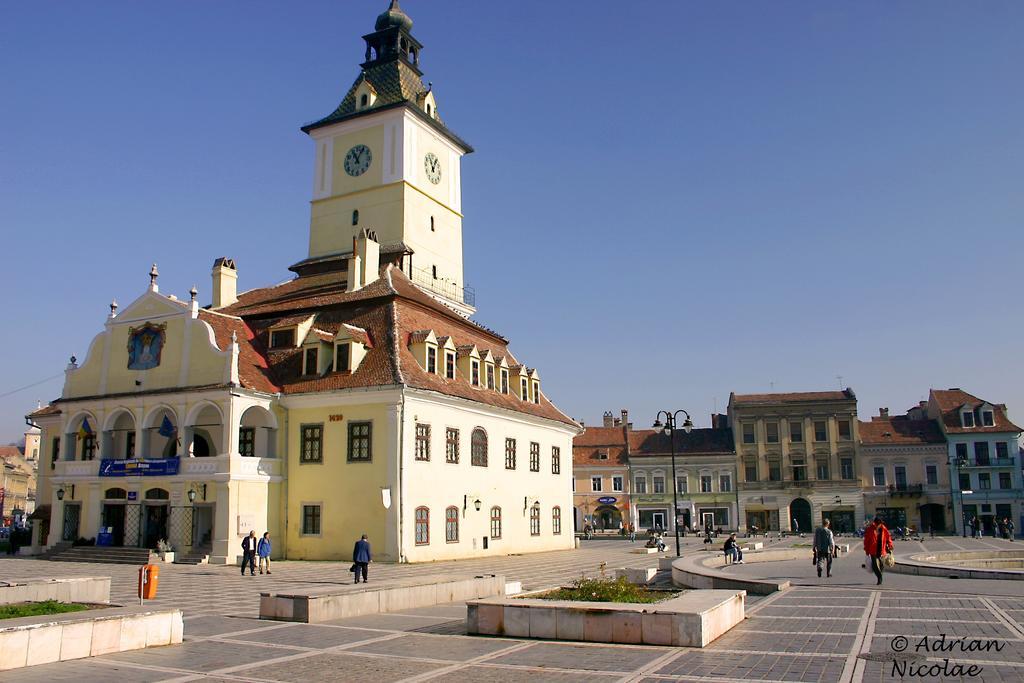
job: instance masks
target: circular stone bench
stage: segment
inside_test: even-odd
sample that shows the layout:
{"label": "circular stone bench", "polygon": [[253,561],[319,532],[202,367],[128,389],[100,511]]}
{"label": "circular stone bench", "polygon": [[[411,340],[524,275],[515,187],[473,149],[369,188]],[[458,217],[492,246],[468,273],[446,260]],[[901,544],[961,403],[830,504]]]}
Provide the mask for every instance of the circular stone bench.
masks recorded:
{"label": "circular stone bench", "polygon": [[[888,570],[892,572],[911,575],[983,579],[1012,580],[1024,581],[1024,570],[1003,568],[996,566],[1001,562],[1024,562],[1024,549],[1017,550],[950,551],[917,553],[904,557],[897,557],[895,566]],[[962,566],[951,562],[960,562],[968,564],[978,564],[982,566]]]}
{"label": "circular stone bench", "polygon": [[[672,577],[674,585],[698,589],[721,589],[744,590],[753,595],[766,595],[790,588],[790,582],[759,579],[731,575],[721,570],[727,563],[723,552],[710,552],[682,557],[672,562]],[[744,564],[779,561],[804,560],[811,559],[811,548],[788,548],[745,552]]]}

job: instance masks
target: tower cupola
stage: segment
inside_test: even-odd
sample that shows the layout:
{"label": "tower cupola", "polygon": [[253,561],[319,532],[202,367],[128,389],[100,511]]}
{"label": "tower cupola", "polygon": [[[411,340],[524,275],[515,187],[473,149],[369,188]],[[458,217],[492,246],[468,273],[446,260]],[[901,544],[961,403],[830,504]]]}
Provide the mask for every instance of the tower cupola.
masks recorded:
{"label": "tower cupola", "polygon": [[418,58],[422,46],[411,34],[413,23],[410,17],[401,9],[397,0],[391,0],[389,8],[377,17],[374,32],[362,37],[366,43],[365,62],[361,65],[364,69],[384,63],[399,60],[410,66],[422,77],[422,73],[418,67]]}

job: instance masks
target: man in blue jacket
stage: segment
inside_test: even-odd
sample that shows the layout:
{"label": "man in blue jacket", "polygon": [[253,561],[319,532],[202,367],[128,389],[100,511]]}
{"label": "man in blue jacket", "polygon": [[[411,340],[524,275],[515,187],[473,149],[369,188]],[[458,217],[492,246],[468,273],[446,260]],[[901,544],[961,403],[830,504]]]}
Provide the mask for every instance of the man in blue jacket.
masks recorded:
{"label": "man in blue jacket", "polygon": [[371,561],[371,547],[367,539],[367,535],[363,534],[360,540],[355,543],[353,551],[353,570],[355,574],[355,579],[354,583],[358,584],[360,581],[360,573],[364,583],[368,581],[367,575],[368,569],[368,565]]}

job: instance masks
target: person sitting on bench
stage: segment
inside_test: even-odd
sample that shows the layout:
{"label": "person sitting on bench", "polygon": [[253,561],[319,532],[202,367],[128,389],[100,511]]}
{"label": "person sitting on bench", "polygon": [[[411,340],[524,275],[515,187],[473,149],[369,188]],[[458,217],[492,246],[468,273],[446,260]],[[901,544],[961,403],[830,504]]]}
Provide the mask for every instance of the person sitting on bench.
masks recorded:
{"label": "person sitting on bench", "polygon": [[742,552],[736,539],[736,534],[732,532],[725,542],[723,548],[726,559],[726,563],[732,562],[742,564],[743,560]]}

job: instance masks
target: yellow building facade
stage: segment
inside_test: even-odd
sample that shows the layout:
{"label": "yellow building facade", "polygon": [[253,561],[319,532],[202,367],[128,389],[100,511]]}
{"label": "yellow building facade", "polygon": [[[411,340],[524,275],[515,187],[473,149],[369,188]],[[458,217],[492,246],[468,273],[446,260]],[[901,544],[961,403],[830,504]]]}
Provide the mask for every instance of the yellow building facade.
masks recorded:
{"label": "yellow building facade", "polygon": [[411,20],[394,5],[377,18],[360,75],[333,114],[303,128],[314,141],[314,180],[308,258],[290,267],[297,277],[280,285],[238,292],[238,267],[227,257],[214,261],[211,306],[200,307],[195,288],[185,300],[160,293],[155,264],[147,288],[122,310],[115,303],[82,362],[71,358],[61,398],[28,416],[41,431],[40,500],[35,546],[50,548],[82,538],[117,546],[154,547],[163,540],[182,553],[205,556],[213,563],[235,563],[248,531],[271,532],[275,556],[299,559],[349,559],[354,541],[365,532],[379,560],[412,562],[572,548],[572,439],[581,428],[553,405],[541,389],[540,374],[514,358],[506,338],[468,319],[476,305],[463,280],[460,158],[472,150],[439,119],[435,94],[420,81],[419,43],[411,36]]}

